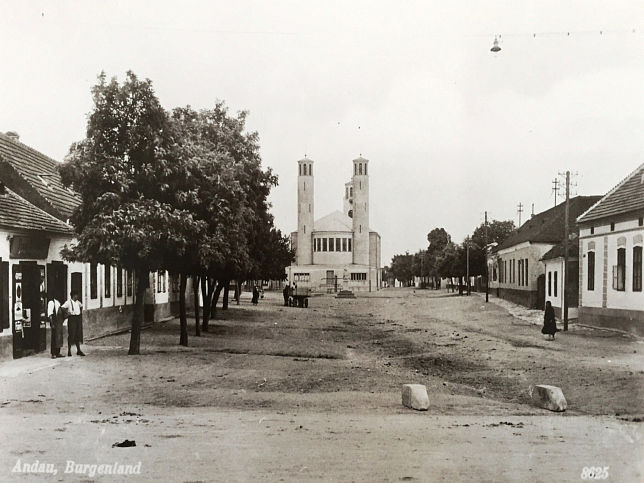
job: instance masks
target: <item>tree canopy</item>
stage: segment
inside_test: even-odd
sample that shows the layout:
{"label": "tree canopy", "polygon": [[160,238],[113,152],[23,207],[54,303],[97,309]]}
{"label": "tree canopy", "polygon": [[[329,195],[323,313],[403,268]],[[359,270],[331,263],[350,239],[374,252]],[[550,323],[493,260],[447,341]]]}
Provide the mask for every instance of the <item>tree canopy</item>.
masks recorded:
{"label": "tree canopy", "polygon": [[293,260],[288,241],[274,226],[267,195],[278,180],[270,169],[262,169],[259,151],[259,135],[255,132],[246,132],[246,112],[230,115],[224,103],[219,101],[213,108],[196,111],[189,106],[166,111],[157,99],[150,80],[139,80],[134,73],[128,72],[122,84],[115,78],[108,80],[103,72],[92,90],[94,106],[88,118],[86,138],[74,144],[60,169],[63,182],[81,194],[81,202],[72,217],[77,243],[65,249],[64,256],[70,260],[123,266],[137,273],[137,310],[132,321],[131,355],[139,352],[143,297],[150,270],[164,269],[181,276],[181,344],[187,344],[185,293],[187,278],[208,287],[204,299],[204,322],[207,328],[207,311],[215,286],[228,288],[229,280],[255,278],[284,278],[284,267]]}

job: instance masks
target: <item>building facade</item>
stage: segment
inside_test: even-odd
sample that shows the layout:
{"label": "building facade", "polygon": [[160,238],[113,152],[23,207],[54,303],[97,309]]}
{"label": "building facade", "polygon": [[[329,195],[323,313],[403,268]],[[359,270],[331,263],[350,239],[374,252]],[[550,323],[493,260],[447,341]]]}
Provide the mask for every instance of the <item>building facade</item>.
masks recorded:
{"label": "building facade", "polygon": [[[533,309],[543,309],[547,291],[546,269],[543,259],[546,254],[564,239],[565,225],[565,202],[550,209],[535,215],[528,220],[492,251],[487,260],[490,277],[489,288],[500,297]],[[577,234],[575,218],[598,200],[600,196],[579,196],[570,199],[569,212],[569,230],[572,239],[576,239]],[[556,275],[558,285],[561,274],[556,270],[551,276],[551,298],[554,291],[553,280]]]}
{"label": "building facade", "polygon": [[343,212],[335,211],[317,220],[314,217],[314,186],[313,161],[307,158],[298,161],[298,230],[291,234],[291,243],[296,252],[295,263],[285,269],[289,283],[320,292],[331,293],[344,289],[356,291],[369,291],[380,290],[382,272],[381,263],[381,239],[377,232],[370,230],[369,219],[369,185],[368,160],[360,157],[352,161],[353,174],[351,181],[345,184],[343,203]]}
{"label": "building facade", "polygon": [[642,255],[644,235],[644,163],[633,172],[578,218],[579,230],[580,267],[579,274],[579,321],[591,325],[616,328],[644,335],[644,294],[642,288]]}
{"label": "building facade", "polygon": [[[57,162],[20,142],[16,133],[0,134],[0,359],[23,357],[47,349],[49,325],[46,321],[46,304],[48,295],[54,295],[62,302],[68,299],[71,290],[79,291],[84,308],[83,322],[84,336],[89,338],[129,329],[133,313],[136,290],[133,274],[119,267],[65,261],[61,255],[61,248],[74,242],[73,229],[68,220],[80,201],[77,195],[63,185],[57,170]],[[178,295],[177,286],[165,271],[150,274],[149,287],[145,294],[145,322],[161,320],[177,313]]]}

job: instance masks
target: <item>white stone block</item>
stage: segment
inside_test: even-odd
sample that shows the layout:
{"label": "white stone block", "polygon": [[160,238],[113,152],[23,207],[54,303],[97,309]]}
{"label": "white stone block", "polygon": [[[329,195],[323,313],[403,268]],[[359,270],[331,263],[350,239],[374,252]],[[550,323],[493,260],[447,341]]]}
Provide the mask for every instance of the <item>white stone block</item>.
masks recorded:
{"label": "white stone block", "polygon": [[534,385],[530,387],[529,392],[531,400],[538,406],[553,411],[565,411],[567,407],[567,402],[562,391],[559,387],[548,385]]}
{"label": "white stone block", "polygon": [[423,411],[429,409],[429,400],[427,391],[425,386],[421,384],[404,384],[402,390],[402,404],[407,407],[417,410]]}

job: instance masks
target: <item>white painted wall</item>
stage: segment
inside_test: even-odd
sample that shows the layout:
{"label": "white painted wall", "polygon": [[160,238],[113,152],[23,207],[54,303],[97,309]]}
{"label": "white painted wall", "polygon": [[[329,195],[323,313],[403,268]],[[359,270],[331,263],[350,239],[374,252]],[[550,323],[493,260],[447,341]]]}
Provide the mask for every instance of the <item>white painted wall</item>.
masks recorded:
{"label": "white painted wall", "polygon": [[[580,244],[582,277],[581,282],[581,305],[588,307],[602,307],[603,297],[604,247],[607,246],[606,289],[606,308],[633,310],[644,310],[644,292],[633,292],[632,288],[633,276],[633,246],[642,246],[642,240],[644,236],[644,227],[638,226],[638,220],[636,217],[629,220],[624,220],[615,223],[614,231],[611,231],[610,222],[594,226],[594,234],[590,233],[590,224],[585,224],[580,230]],[[619,247],[625,248],[626,261],[625,278],[625,291],[620,291],[613,289],[613,266],[617,264],[617,251]],[[587,289],[588,252],[592,241],[595,245],[595,288],[592,292]],[[618,242],[621,238],[626,242],[618,247]]]}

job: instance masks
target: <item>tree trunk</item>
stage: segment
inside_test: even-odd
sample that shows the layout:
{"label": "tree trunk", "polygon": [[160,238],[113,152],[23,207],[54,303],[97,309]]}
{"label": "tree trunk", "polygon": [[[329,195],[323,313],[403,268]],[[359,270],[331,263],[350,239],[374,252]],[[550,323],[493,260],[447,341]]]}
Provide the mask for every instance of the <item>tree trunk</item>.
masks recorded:
{"label": "tree trunk", "polygon": [[194,300],[195,322],[195,336],[201,336],[201,329],[199,313],[199,287],[200,277],[197,275],[193,275],[193,292]]}
{"label": "tree trunk", "polygon": [[203,308],[202,329],[204,332],[208,332],[208,323],[210,319],[211,311],[211,306],[213,295],[214,289],[214,285],[213,281],[210,277],[202,276],[201,281],[201,287],[203,303]]}
{"label": "tree trunk", "polygon": [[213,310],[212,312],[213,318],[216,314],[216,307],[221,292],[224,287],[223,283],[218,283],[212,299],[212,304]]}
{"label": "tree trunk", "polygon": [[140,355],[140,344],[141,328],[144,315],[144,294],[149,282],[146,278],[150,275],[147,270],[138,268],[135,270],[136,276],[136,302],[131,324],[131,334],[128,355]]}
{"label": "tree trunk", "polygon": [[228,309],[229,297],[229,289],[230,281],[225,281],[224,291],[223,295],[222,310],[226,310]]}
{"label": "tree trunk", "polygon": [[240,281],[236,281],[236,288],[235,293],[236,305],[240,305],[241,292],[241,288],[242,284]]}
{"label": "tree trunk", "polygon": [[180,297],[180,345],[184,346],[188,346],[188,332],[187,327],[186,304],[186,298],[187,274],[181,272],[180,277],[180,291],[179,289]]}

